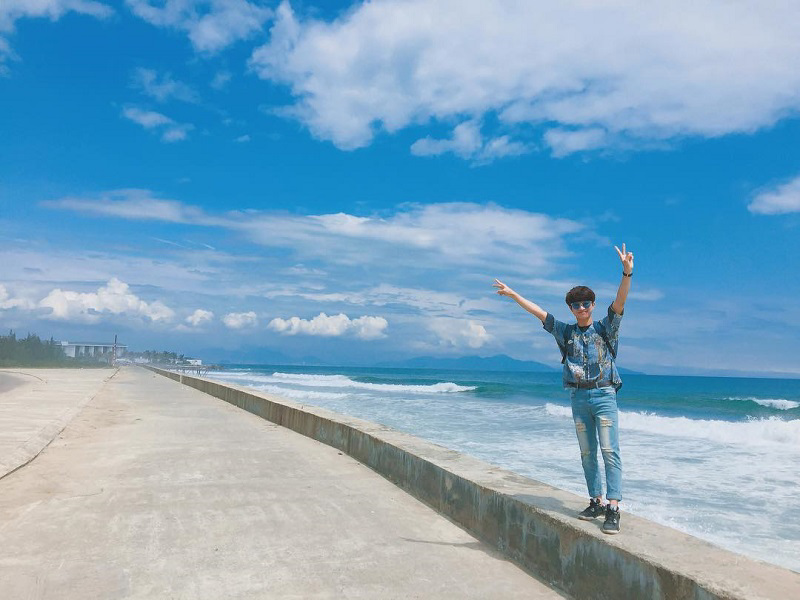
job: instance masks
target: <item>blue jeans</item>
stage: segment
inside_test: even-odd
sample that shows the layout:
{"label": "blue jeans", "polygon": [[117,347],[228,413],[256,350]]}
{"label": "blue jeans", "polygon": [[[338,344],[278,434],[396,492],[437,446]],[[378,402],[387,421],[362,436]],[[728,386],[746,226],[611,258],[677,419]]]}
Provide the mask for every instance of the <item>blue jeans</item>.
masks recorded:
{"label": "blue jeans", "polygon": [[607,490],[606,498],[610,500],[621,500],[621,484],[622,474],[618,435],[618,413],[615,389],[611,386],[593,389],[570,389],[572,412],[581,454],[582,463],[589,495],[593,498],[603,497],[602,486],[597,457],[598,438],[605,467]]}

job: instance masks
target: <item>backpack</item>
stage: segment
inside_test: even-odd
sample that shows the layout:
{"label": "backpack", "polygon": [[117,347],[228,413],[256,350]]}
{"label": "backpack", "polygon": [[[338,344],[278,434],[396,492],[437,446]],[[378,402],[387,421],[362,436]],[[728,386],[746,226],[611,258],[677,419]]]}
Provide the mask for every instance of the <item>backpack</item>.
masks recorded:
{"label": "backpack", "polygon": [[[611,344],[604,326],[603,326],[601,322],[595,322],[594,325],[597,332],[604,341],[613,359],[616,360],[616,350]],[[576,328],[577,328],[577,324],[568,324],[565,330],[564,340],[571,339]],[[567,350],[564,342],[556,340],[562,355],[561,363],[564,364],[566,360]]]}

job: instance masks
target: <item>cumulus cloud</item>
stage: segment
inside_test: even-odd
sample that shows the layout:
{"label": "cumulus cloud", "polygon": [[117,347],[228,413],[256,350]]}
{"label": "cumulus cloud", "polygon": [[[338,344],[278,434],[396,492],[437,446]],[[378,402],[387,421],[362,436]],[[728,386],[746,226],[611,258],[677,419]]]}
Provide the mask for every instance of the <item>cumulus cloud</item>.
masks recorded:
{"label": "cumulus cloud", "polygon": [[36,304],[26,298],[12,297],[10,293],[4,285],[0,283],[0,310],[5,310],[18,308],[21,309],[32,309]]}
{"label": "cumulus cloud", "polygon": [[249,312],[235,313],[234,312],[224,315],[222,319],[223,323],[229,328],[234,329],[240,329],[254,327],[258,325],[258,318],[256,313],[250,310]]}
{"label": "cumulus cloud", "polygon": [[172,142],[185,140],[188,134],[194,127],[192,124],[184,123],[179,123],[159,112],[145,110],[135,107],[127,107],[122,111],[122,116],[131,121],[138,124],[148,130],[160,131],[162,141],[167,142]]}
{"label": "cumulus cloud", "polygon": [[196,309],[192,314],[185,319],[186,323],[187,323],[194,327],[198,327],[212,321],[214,317],[214,312],[202,309]]}
{"label": "cumulus cloud", "polygon": [[215,53],[240,40],[248,38],[260,30],[264,22],[272,16],[272,11],[258,2],[249,2],[245,0],[125,0],[128,6],[135,15],[158,27],[167,27],[186,32],[195,50],[206,53]]}
{"label": "cumulus cloud", "polygon": [[378,132],[390,132],[433,122],[454,127],[452,137],[439,140],[424,137],[411,147],[420,156],[451,152],[471,159],[488,143],[477,136],[474,122],[497,123],[499,136],[487,131],[484,138],[495,141],[497,155],[514,154],[543,142],[558,156],[594,149],[660,143],[686,136],[710,137],[756,131],[800,111],[800,71],[795,66],[800,47],[796,24],[800,19],[800,3],[773,3],[767,11],[759,3],[729,1],[646,3],[630,0],[602,3],[567,0],[563,2],[485,2],[481,0],[386,0],[362,3],[331,21],[298,17],[286,1],[279,6],[268,43],[254,50],[249,64],[260,77],[288,85],[296,101],[280,112],[301,120],[314,135],[347,150],[367,146]]}
{"label": "cumulus cloud", "polygon": [[344,314],[329,316],[323,312],[309,320],[300,318],[295,316],[288,319],[275,318],[268,324],[268,328],[285,335],[295,335],[300,334],[316,336],[334,337],[351,334],[360,339],[369,340],[385,337],[385,330],[388,326],[388,322],[384,317],[370,316],[363,316],[353,319]]}
{"label": "cumulus cloud", "polygon": [[437,335],[442,345],[449,346],[455,348],[467,348],[476,349],[481,347],[491,340],[491,337],[486,330],[484,326],[472,320],[467,320],[447,318],[438,318],[432,320],[429,325],[430,330]]}
{"label": "cumulus cloud", "polygon": [[49,318],[87,323],[96,323],[109,315],[121,315],[156,322],[171,321],[175,312],[159,301],[148,303],[132,293],[128,285],[116,278],[112,278],[107,284],[94,292],[84,293],[56,288],[38,303],[39,308],[49,309]]}
{"label": "cumulus cloud", "polygon": [[798,176],[787,182],[764,190],[758,193],[748,206],[748,210],[756,214],[773,215],[800,212],[800,176]]}
{"label": "cumulus cloud", "polygon": [[131,78],[131,85],[136,89],[140,90],[144,94],[160,102],[165,102],[172,99],[188,102],[197,102],[199,98],[198,94],[187,84],[173,79],[170,73],[166,73],[159,75],[154,69],[138,68],[133,71]]}

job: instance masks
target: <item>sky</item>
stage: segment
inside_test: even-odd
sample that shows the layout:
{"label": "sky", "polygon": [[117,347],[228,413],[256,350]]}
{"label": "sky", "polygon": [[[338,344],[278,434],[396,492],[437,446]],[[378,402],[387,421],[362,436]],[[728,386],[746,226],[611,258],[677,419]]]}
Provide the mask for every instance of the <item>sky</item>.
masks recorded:
{"label": "sky", "polygon": [[618,287],[622,268],[614,246],[624,244],[635,256],[635,270],[621,330],[620,366],[650,373],[800,375],[795,343],[800,335],[800,35],[800,4],[789,1],[640,3],[635,1],[387,0],[370,2],[222,0],[0,0],[0,327],[71,341],[110,341],[115,334],[133,350],[160,349],[216,358],[270,356],[364,365],[419,356],[507,356],[559,365],[559,350],[539,322],[491,287],[497,277],[562,320],[572,319],[563,297],[573,285],[588,285],[597,292],[596,316],[603,316]]}

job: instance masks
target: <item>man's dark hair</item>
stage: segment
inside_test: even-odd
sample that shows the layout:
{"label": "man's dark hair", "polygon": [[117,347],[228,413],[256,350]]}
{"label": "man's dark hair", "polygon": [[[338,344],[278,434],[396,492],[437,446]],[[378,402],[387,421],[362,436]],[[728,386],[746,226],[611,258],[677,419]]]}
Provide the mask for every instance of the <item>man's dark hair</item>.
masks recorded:
{"label": "man's dark hair", "polygon": [[583,286],[575,286],[566,295],[566,304],[569,305],[573,302],[588,300],[595,303],[595,294],[589,287]]}

